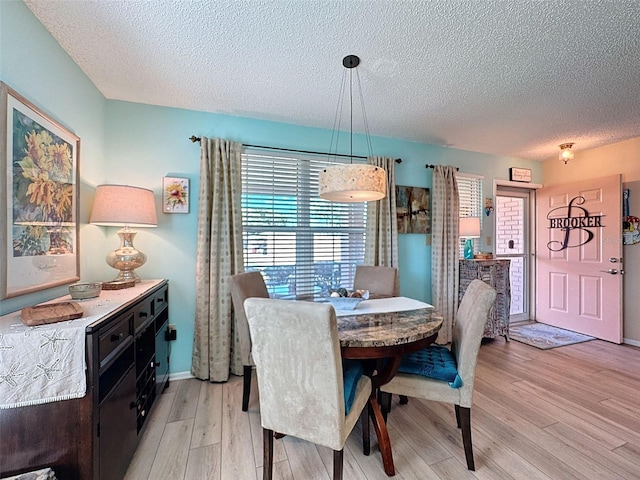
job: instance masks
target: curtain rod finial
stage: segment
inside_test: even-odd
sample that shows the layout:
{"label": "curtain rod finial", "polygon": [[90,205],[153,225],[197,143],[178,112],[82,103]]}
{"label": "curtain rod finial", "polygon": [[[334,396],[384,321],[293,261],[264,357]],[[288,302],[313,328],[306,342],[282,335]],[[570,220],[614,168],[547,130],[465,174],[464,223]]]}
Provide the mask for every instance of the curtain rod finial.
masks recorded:
{"label": "curtain rod finial", "polygon": [[201,138],[199,137],[197,137],[193,135],[189,138],[193,143],[200,142],[201,140]]}

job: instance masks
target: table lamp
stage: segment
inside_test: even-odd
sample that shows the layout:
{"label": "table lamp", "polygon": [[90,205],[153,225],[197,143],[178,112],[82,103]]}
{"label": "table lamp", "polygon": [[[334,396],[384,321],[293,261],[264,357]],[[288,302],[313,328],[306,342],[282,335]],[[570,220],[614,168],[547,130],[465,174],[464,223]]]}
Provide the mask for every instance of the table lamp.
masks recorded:
{"label": "table lamp", "polygon": [[96,193],[89,223],[102,226],[119,226],[123,227],[118,233],[122,243],[120,247],[107,255],[106,260],[107,264],[120,272],[112,282],[127,282],[133,280],[140,283],[140,277],[135,273],[135,269],[143,265],[148,257],[133,246],[133,240],[137,232],[130,227],[157,227],[157,220],[155,202],[153,191],[147,189],[124,185],[99,185],[96,189]]}
{"label": "table lamp", "polygon": [[473,243],[472,238],[479,238],[481,233],[480,226],[480,217],[460,217],[459,222],[459,238],[466,238],[464,249],[464,259],[474,259]]}

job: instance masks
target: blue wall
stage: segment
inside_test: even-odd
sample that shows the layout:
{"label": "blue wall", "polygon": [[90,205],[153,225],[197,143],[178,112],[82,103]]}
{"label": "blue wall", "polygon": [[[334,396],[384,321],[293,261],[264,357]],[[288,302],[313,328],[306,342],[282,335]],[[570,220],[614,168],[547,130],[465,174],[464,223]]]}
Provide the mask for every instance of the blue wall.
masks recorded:
{"label": "blue wall", "polygon": [[[170,280],[171,302],[170,316],[178,331],[178,340],[173,344],[171,372],[187,372],[190,368],[195,302],[195,267],[199,145],[188,141],[190,135],[225,138],[245,143],[311,150],[327,151],[332,131],[232,116],[106,100],[21,2],[1,2],[2,59],[0,63],[0,78],[55,118],[72,129],[81,139],[81,236],[82,278],[86,280],[103,280],[113,277],[114,273],[104,262],[104,255],[118,245],[116,229],[87,225],[96,184],[115,182],[145,187],[155,191],[159,208],[162,177],[168,175],[187,177],[191,180],[191,214],[159,214],[158,229],[139,229],[135,244],[150,260],[138,271],[144,278],[166,278]],[[484,196],[492,196],[493,178],[508,179],[509,167],[518,166],[532,169],[535,182],[540,182],[541,168],[537,162],[495,156],[390,138],[372,137],[374,154],[402,158],[402,164],[396,166],[397,184],[432,188],[432,170],[425,168],[425,164],[445,164],[457,166],[464,172],[484,175]],[[408,234],[399,237],[401,288],[402,295],[430,301],[431,249],[426,235]],[[0,308],[5,313],[66,293],[66,286],[48,291],[3,301]],[[354,138],[354,154],[366,154],[364,143],[360,135]],[[492,235],[492,217],[484,217],[484,236]],[[29,62],[25,62],[20,52],[28,52]]]}

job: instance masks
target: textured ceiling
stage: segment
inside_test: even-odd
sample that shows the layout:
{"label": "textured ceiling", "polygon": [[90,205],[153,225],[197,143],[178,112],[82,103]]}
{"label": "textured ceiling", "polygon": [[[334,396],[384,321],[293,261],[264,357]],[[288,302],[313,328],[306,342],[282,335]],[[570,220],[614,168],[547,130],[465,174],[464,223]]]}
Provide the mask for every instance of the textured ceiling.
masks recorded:
{"label": "textured ceiling", "polygon": [[[575,1],[487,0],[340,0],[149,0],[25,0],[26,4],[99,89],[109,99],[229,114],[333,129],[343,73],[342,58],[351,53],[363,59],[358,69],[370,133],[500,155],[541,160],[557,155],[559,143],[576,142],[576,151],[640,136],[640,0]],[[362,131],[360,110],[356,102],[353,130]]]}

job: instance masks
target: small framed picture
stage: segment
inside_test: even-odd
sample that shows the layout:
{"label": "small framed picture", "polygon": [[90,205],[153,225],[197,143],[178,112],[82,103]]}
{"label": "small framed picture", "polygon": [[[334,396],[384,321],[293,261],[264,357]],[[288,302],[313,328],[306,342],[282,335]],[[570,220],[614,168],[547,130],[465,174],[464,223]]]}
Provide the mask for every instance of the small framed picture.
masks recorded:
{"label": "small framed picture", "polygon": [[171,177],[163,177],[163,213],[189,213],[189,178]]}

